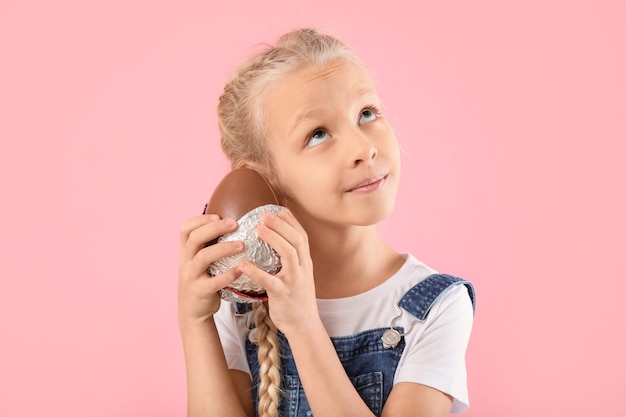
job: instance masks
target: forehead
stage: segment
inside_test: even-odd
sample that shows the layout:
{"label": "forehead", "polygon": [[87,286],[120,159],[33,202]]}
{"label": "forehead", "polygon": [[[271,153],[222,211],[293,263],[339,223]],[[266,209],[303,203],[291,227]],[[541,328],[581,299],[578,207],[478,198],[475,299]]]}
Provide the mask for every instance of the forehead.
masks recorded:
{"label": "forehead", "polygon": [[340,86],[346,89],[375,89],[369,75],[361,65],[345,59],[340,59],[329,62],[322,66],[310,65],[304,67],[289,74],[284,78],[278,82],[272,92],[276,95],[280,95],[289,91],[292,93],[298,92],[303,93],[308,93],[316,91],[320,88],[330,84],[334,87]]}
{"label": "forehead", "polygon": [[290,124],[303,114],[322,113],[327,110],[336,110],[336,107],[356,101],[367,95],[376,95],[376,90],[370,76],[361,65],[345,60],[336,60],[322,66],[307,66],[288,75],[277,83],[266,94],[263,105],[263,110],[266,127],[271,130],[275,129],[278,125]]}

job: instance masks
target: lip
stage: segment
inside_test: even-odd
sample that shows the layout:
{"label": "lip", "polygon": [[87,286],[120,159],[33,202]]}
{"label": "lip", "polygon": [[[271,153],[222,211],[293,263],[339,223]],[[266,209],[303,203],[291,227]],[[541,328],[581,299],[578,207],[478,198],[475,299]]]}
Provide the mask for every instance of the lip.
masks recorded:
{"label": "lip", "polygon": [[347,190],[347,192],[367,192],[375,190],[379,188],[384,182],[387,178],[389,174],[384,174],[368,178],[354,185]]}

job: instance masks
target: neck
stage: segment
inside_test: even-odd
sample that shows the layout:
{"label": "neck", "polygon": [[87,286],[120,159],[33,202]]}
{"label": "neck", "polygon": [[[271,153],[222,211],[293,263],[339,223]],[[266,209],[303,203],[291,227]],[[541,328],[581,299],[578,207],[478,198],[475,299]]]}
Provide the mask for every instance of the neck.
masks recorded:
{"label": "neck", "polygon": [[375,226],[360,226],[338,227],[334,225],[323,227],[317,226],[306,228],[309,238],[309,244],[313,263],[317,298],[338,298],[352,296],[368,290],[382,283],[400,268],[405,261],[398,253],[386,244],[378,234]]}

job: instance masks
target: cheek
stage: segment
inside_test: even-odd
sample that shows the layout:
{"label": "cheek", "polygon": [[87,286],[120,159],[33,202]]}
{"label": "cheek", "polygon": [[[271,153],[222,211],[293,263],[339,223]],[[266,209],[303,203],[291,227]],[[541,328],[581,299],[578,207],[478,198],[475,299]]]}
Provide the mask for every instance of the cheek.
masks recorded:
{"label": "cheek", "polygon": [[300,200],[310,192],[310,183],[306,181],[302,181],[300,178],[296,178],[295,174],[292,173],[290,177],[283,177],[285,178],[281,183],[281,189],[284,195],[288,198],[294,200]]}
{"label": "cheek", "polygon": [[392,130],[387,138],[387,145],[386,147],[390,158],[398,164],[399,167],[401,157],[401,153],[399,144]]}
{"label": "cheek", "polygon": [[302,189],[301,181],[297,173],[294,172],[289,163],[281,163],[276,170],[275,180],[276,188],[286,200],[293,200],[298,198],[298,190]]}
{"label": "cheek", "polygon": [[295,171],[285,172],[281,184],[281,190],[286,199],[295,203],[308,206],[314,204],[321,198],[325,198],[325,194],[322,184],[328,184],[328,179],[323,179],[320,171],[325,171],[319,168],[311,170],[304,169]]}
{"label": "cheek", "polygon": [[398,171],[400,171],[401,161],[401,153],[400,148],[397,142],[396,141],[393,151],[394,151],[393,156],[394,154],[394,159],[398,168]]}

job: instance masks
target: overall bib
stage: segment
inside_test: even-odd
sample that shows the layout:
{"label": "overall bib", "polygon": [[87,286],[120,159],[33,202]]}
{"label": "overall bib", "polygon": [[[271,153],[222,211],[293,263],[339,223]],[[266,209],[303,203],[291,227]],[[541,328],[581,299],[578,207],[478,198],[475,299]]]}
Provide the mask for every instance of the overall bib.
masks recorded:
{"label": "overall bib", "polygon": [[[346,372],[360,396],[376,416],[380,416],[384,404],[392,389],[395,372],[405,347],[405,342],[402,336],[394,346],[384,345],[381,339],[389,327],[364,331],[350,336],[330,338]],[[475,309],[475,295],[473,286],[470,282],[446,274],[433,274],[411,288],[399,301],[398,305],[421,321],[425,320],[433,304],[450,286],[463,285],[467,287],[472,303]],[[301,384],[290,347],[285,337],[279,331],[279,336],[281,344],[282,376],[281,388],[283,393],[278,414],[282,417],[307,417],[313,415]],[[259,367],[256,344],[246,339],[246,352],[252,379],[253,396],[256,411],[258,404]],[[237,304],[237,313],[242,314],[251,310],[251,304]],[[401,335],[404,331],[403,327],[394,327]]]}

